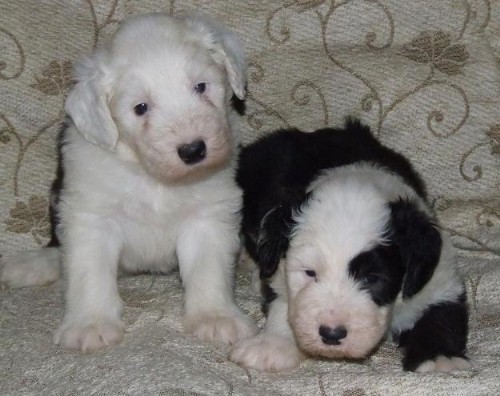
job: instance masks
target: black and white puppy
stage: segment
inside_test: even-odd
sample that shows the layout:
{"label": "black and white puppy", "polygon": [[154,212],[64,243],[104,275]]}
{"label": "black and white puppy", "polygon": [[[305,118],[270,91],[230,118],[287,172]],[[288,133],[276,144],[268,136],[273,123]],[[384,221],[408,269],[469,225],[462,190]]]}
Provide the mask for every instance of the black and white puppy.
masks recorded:
{"label": "black and white puppy", "polygon": [[386,338],[396,339],[404,351],[403,369],[414,371],[448,371],[471,367],[465,355],[468,320],[464,285],[458,273],[451,245],[439,229],[427,201],[424,183],[406,158],[382,145],[373,137],[369,128],[349,119],[344,129],[325,129],[310,133],[293,130],[278,131],[245,148],[240,155],[238,182],[244,191],[243,230],[247,252],[259,266],[261,278],[273,289],[265,328],[257,336],[238,342],[230,352],[230,359],[244,366],[266,371],[278,371],[295,367],[307,355],[320,357],[356,359],[366,357]]}

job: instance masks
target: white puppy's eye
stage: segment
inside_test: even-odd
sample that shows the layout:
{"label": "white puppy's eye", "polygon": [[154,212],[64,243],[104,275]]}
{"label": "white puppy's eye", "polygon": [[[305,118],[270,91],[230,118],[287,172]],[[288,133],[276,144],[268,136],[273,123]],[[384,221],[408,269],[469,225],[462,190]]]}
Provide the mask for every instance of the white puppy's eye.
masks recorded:
{"label": "white puppy's eye", "polygon": [[134,106],[134,111],[136,115],[141,116],[145,114],[148,110],[148,105],[145,103],[141,103]]}
{"label": "white puppy's eye", "polygon": [[306,270],[304,271],[307,276],[312,278],[316,278],[316,272],[312,270]]}
{"label": "white puppy's eye", "polygon": [[207,84],[203,82],[195,85],[193,89],[195,93],[199,94],[203,94],[206,90],[206,88]]}

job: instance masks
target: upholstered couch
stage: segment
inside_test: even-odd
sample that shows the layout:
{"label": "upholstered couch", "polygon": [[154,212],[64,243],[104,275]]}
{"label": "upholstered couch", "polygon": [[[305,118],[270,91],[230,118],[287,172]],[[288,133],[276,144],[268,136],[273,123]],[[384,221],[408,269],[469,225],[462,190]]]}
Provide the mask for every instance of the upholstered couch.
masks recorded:
{"label": "upholstered couch", "polygon": [[[270,0],[266,1],[54,0],[0,0],[0,253],[3,257],[46,243],[48,235],[48,191],[56,169],[55,138],[64,117],[63,102],[71,82],[71,68],[78,55],[106,39],[126,16],[149,11],[177,12],[195,9],[213,16],[240,34],[249,62],[246,113],[240,120],[244,144],[278,127],[295,126],[308,131],[327,125],[341,125],[345,116],[353,113],[369,124],[383,142],[409,156],[428,183],[431,200],[444,229],[450,233],[466,283],[471,315],[468,351],[475,368],[449,374],[415,374],[401,371],[399,350],[387,342],[371,357],[361,362],[308,360],[295,370],[279,374],[265,374],[241,368],[227,360],[227,347],[201,343],[181,331],[182,292],[178,273],[165,276],[140,275],[119,280],[127,332],[124,342],[117,347],[91,354],[69,352],[51,344],[51,334],[62,314],[61,285],[14,290],[0,286],[0,395],[125,395],[438,395],[500,395],[500,0]],[[236,296],[241,306],[262,325],[258,295],[251,289],[249,272],[241,267],[236,278]]]}

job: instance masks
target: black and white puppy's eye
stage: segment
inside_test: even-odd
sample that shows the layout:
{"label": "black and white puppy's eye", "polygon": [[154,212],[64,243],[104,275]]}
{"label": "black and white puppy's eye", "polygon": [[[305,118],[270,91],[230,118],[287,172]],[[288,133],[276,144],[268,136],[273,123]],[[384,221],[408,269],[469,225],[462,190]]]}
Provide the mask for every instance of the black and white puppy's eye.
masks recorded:
{"label": "black and white puppy's eye", "polygon": [[374,274],[365,274],[361,279],[362,283],[366,285],[369,285],[374,283],[378,281],[380,277]]}
{"label": "black and white puppy's eye", "polygon": [[316,278],[316,272],[313,270],[306,270],[304,271],[307,276],[312,278]]}
{"label": "black and white puppy's eye", "polygon": [[136,115],[141,116],[145,114],[148,110],[148,106],[147,103],[141,103],[134,106],[134,111]]}
{"label": "black and white puppy's eye", "polygon": [[193,89],[195,93],[199,94],[203,94],[206,90],[207,86],[207,83],[202,82],[195,85]]}

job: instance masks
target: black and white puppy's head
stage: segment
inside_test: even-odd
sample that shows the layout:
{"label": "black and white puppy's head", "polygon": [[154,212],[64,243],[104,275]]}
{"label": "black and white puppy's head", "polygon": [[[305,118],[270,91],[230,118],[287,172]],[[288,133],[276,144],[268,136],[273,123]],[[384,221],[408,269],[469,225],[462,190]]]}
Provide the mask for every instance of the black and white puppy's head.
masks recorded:
{"label": "black and white puppy's head", "polygon": [[285,262],[285,269],[289,303],[288,308],[289,321],[299,347],[308,354],[332,358],[361,358],[367,356],[382,340],[390,327],[393,306],[398,296],[408,300],[421,290],[432,276],[434,270],[439,261],[441,249],[441,237],[431,220],[430,214],[418,197],[398,176],[368,164],[359,164],[330,170],[313,182],[308,199],[295,214],[293,227]]}

